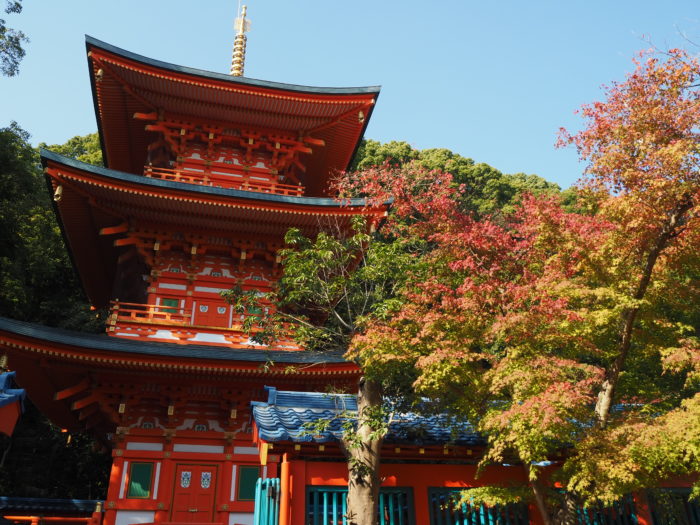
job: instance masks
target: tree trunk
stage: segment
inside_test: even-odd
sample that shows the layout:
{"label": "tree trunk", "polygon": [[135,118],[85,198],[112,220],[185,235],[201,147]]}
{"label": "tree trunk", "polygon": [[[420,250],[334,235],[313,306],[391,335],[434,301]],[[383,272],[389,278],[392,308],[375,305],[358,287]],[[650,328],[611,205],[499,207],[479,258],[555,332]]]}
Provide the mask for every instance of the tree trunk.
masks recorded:
{"label": "tree trunk", "polygon": [[553,525],[553,521],[546,503],[545,493],[544,489],[538,480],[534,480],[530,482],[530,483],[535,499],[536,505],[541,516],[544,525]]}
{"label": "tree trunk", "polygon": [[543,525],[575,525],[578,523],[577,516],[577,503],[573,495],[567,492],[562,495],[561,505],[554,507],[547,506],[545,489],[538,480],[530,481],[530,485],[533,491],[536,505],[542,519]]}
{"label": "tree trunk", "polygon": [[376,382],[363,378],[359,381],[357,398],[358,412],[357,427],[354,434],[346,437],[340,442],[347,459],[348,469],[347,525],[378,525],[378,500],[380,483],[379,472],[381,447],[383,442],[384,434],[375,430],[378,426],[374,423],[382,405],[382,397],[380,384]]}
{"label": "tree trunk", "polygon": [[575,497],[569,492],[565,492],[562,496],[561,503],[555,515],[554,520],[555,525],[577,525],[578,521],[578,503]]}
{"label": "tree trunk", "polygon": [[[608,369],[596,402],[595,411],[599,427],[604,428],[607,424],[617,384],[631,346],[634,325],[640,309],[638,305],[623,311],[621,318],[619,339],[615,361],[612,366]],[[667,221],[652,246],[647,256],[641,276],[632,298],[638,301],[643,299],[650,283],[653,271],[659,257],[668,245],[669,241],[681,233],[687,220],[687,213],[692,207],[692,200],[688,199],[677,207],[669,216]]]}

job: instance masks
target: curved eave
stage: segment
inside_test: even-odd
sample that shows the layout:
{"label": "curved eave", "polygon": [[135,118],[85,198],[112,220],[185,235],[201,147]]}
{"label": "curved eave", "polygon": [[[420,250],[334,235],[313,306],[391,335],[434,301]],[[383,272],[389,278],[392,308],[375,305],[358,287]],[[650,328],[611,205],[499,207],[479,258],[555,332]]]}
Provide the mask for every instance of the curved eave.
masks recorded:
{"label": "curved eave", "polygon": [[308,192],[313,195],[324,195],[327,190],[328,177],[335,170],[344,170],[348,168],[366,129],[380,90],[379,86],[341,88],[315,87],[271,82],[193,69],[155,60],[135,54],[86,36],[86,43],[95,110],[106,166],[137,174],[145,165],[147,147],[153,139],[153,134],[144,130],[143,123],[133,120],[134,113],[155,111],[180,118],[225,123],[225,127],[261,129],[295,135],[308,135],[324,141],[326,146],[314,148],[314,154],[302,154],[301,161],[308,170],[302,177]]}
{"label": "curved eave", "polygon": [[222,81],[234,85],[247,86],[268,89],[271,93],[278,92],[288,92],[313,95],[326,95],[331,96],[364,95],[368,94],[377,96],[382,86],[347,87],[317,87],[282,83],[242,77],[235,77],[231,75],[182,66],[154,59],[125,50],[90,36],[85,35],[87,52],[95,48],[100,49],[132,61],[173,73],[177,73],[197,77],[203,80],[209,80]]}
{"label": "curved eave", "polygon": [[[103,335],[83,333],[18,321],[0,317],[0,345],[11,353],[33,354],[40,358],[58,359],[67,362],[81,362],[86,365],[110,368],[160,370],[167,372],[190,372],[229,375],[270,376],[296,374],[303,376],[336,375],[353,375],[357,373],[357,367],[336,354],[322,354],[304,351],[270,351],[259,349],[226,348],[203,345],[184,345],[171,343],[134,341]],[[297,371],[290,371],[289,366],[298,366]],[[273,363],[261,368],[260,363]]]}
{"label": "curved eave", "polygon": [[186,194],[190,197],[199,196],[207,198],[219,198],[228,199],[232,203],[237,202],[260,206],[270,205],[272,207],[286,206],[320,212],[328,212],[334,210],[338,213],[348,212],[356,214],[360,208],[366,208],[366,201],[362,199],[349,199],[341,202],[336,199],[321,197],[290,196],[197,185],[173,181],[150,178],[143,176],[93,165],[72,159],[42,148],[40,151],[43,168],[47,168],[50,162],[96,176],[106,183],[126,184],[141,188],[145,191],[152,190],[168,193]]}
{"label": "curved eave", "polygon": [[280,244],[289,228],[296,227],[309,236],[324,228],[349,229],[353,215],[366,215],[376,222],[386,212],[386,206],[366,207],[363,199],[342,203],[333,199],[286,196],[203,186],[149,178],[86,164],[42,149],[41,156],[51,193],[62,185],[62,198],[53,204],[72,260],[86,294],[93,305],[102,308],[108,306],[117,270],[117,259],[125,250],[114,244],[115,237],[99,234],[103,229],[126,223],[131,228],[154,228],[165,233],[186,230],[210,232],[219,236],[235,235]]}

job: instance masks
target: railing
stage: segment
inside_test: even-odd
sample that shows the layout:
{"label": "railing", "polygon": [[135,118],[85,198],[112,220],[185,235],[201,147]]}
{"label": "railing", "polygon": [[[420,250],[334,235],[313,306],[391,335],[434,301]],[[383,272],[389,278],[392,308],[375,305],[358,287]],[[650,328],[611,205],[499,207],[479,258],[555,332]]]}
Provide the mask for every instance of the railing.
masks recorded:
{"label": "railing", "polygon": [[144,171],[144,175],[148,177],[200,185],[226,188],[231,189],[283,195],[298,196],[302,195],[304,191],[304,187],[300,185],[292,185],[260,180],[254,181],[249,179],[241,180],[235,180],[225,176],[219,176],[202,172],[201,174],[187,170],[145,166]]}
{"label": "railing", "polygon": [[648,491],[648,498],[654,525],[700,525],[700,501],[690,499],[690,489],[684,489],[680,488],[674,489],[657,489]]}
{"label": "railing", "polygon": [[578,525],[638,525],[638,520],[632,495],[627,495],[610,506],[597,505],[593,505],[589,507],[578,507],[576,518]]}
{"label": "railing", "polygon": [[273,478],[263,479],[261,478],[257,480],[255,490],[254,525],[278,525],[279,519],[279,512],[280,478]]}
{"label": "railing", "polygon": [[[317,525],[338,524],[347,525],[347,487],[307,486],[307,493],[306,522],[310,525]],[[382,487],[379,494],[378,515],[378,524],[383,525],[415,525],[415,519],[412,489],[400,487]]]}
{"label": "railing", "polygon": [[[246,342],[249,338],[248,332],[253,333],[260,332],[261,328],[253,325],[249,331],[244,328],[247,319],[257,318],[260,314],[252,313],[234,313],[231,319],[231,326],[221,326],[201,324],[192,321],[192,314],[176,306],[134,303],[111,301],[110,313],[107,320],[107,333],[118,331],[121,326],[132,324],[150,326],[154,328],[161,326],[165,329],[172,328],[185,334],[181,340],[185,340],[194,336],[197,332],[214,333],[222,334],[231,344],[250,345]],[[283,349],[299,349],[297,343],[288,337],[281,337],[272,347]]]}
{"label": "railing", "polygon": [[186,312],[180,308],[173,306],[132,303],[112,301],[110,321],[114,324],[114,321],[118,320],[136,322],[157,322],[163,324],[172,324],[181,325],[190,323],[191,314]]}

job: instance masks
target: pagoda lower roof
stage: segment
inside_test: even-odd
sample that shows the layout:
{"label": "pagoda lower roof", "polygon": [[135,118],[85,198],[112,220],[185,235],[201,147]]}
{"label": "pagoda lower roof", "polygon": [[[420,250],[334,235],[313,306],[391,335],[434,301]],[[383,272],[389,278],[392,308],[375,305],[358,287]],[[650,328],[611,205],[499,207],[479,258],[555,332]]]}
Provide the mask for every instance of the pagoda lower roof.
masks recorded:
{"label": "pagoda lower roof", "polygon": [[[104,502],[96,500],[65,499],[43,498],[7,497],[0,495],[0,510],[4,515],[13,514],[18,514],[25,515],[29,514],[38,515],[43,515],[47,513],[73,516],[78,515],[83,516],[88,516],[94,512],[99,504]],[[8,524],[13,522],[8,520]]]}
{"label": "pagoda lower roof", "polygon": [[[0,317],[0,348],[10,353],[32,354],[67,361],[89,363],[93,366],[134,369],[157,369],[165,371],[205,372],[215,374],[274,375],[290,375],[289,366],[300,365],[299,375],[347,374],[357,374],[357,367],[337,353],[323,353],[304,351],[265,350],[261,348],[223,348],[219,346],[136,341],[99,334],[85,333],[57,328]],[[273,364],[260,368],[261,363]]]}
{"label": "pagoda lower roof", "polygon": [[112,168],[137,173],[144,168],[147,145],[152,141],[152,134],[144,129],[143,123],[133,119],[133,114],[156,112],[161,115],[174,116],[184,121],[191,119],[219,124],[230,129],[257,129],[297,136],[307,136],[322,140],[326,144],[301,158],[307,169],[307,179],[303,182],[312,195],[321,195],[325,192],[328,177],[333,171],[347,169],[363,135],[380,89],[376,86],[343,88],[313,87],[271,82],[199,70],[155,60],[129,52],[88,36],[86,41],[95,108],[106,165]]}
{"label": "pagoda lower roof", "polygon": [[382,216],[386,207],[367,207],[361,198],[340,202],[336,199],[271,194],[198,185],[150,178],[83,163],[42,149],[41,156],[51,193],[61,186],[61,197],[54,205],[69,251],[86,293],[94,306],[104,307],[109,303],[111,289],[121,249],[114,245],[115,237],[100,235],[100,230],[126,223],[131,227],[147,227],[154,230],[201,232],[226,236],[235,235],[280,243],[289,228],[295,227],[312,236],[322,228],[349,229],[352,217],[357,215]]}
{"label": "pagoda lower roof", "polygon": [[[337,354],[322,354],[305,351],[268,351],[263,348],[224,348],[215,346],[136,341],[95,334],[84,333],[13,320],[0,317],[0,353],[8,356],[8,364],[17,374],[17,383],[26,389],[33,403],[55,423],[66,428],[82,428],[83,424],[71,403],[58,402],[57,394],[98,376],[126,384],[147,382],[174,384],[196,380],[217,384],[300,381],[311,384],[322,382],[354,380],[359,374],[357,366]],[[98,432],[108,432],[111,424],[100,420],[95,422]]]}

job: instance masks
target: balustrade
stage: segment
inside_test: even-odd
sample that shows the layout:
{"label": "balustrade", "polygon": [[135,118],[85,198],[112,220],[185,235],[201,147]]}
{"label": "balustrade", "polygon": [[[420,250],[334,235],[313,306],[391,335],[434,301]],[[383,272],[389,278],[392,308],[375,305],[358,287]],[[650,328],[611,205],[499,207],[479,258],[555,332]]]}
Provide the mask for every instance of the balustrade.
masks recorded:
{"label": "balustrade", "polygon": [[[193,323],[191,314],[176,306],[134,303],[116,301],[112,301],[107,322],[109,333],[119,332],[130,327],[150,328],[154,330],[160,329],[183,333],[186,340],[198,332],[205,333],[216,333],[224,335],[230,341],[238,345],[248,345],[249,332],[255,333],[260,331],[260,327],[252,326],[248,331],[244,327],[248,318],[256,318],[261,314],[253,313],[233,313],[230,326],[219,326],[197,323]],[[274,345],[286,349],[298,347],[291,338],[283,337]],[[142,333],[137,330],[132,332],[141,336],[146,336],[148,330]]]}
{"label": "balustrade", "polygon": [[262,180],[253,180],[241,177],[239,181],[232,176],[220,175],[203,172],[199,173],[181,169],[165,168],[149,166],[145,166],[143,174],[147,177],[199,185],[263,193],[267,193],[292,196],[302,196],[305,188],[301,185],[292,185]]}

